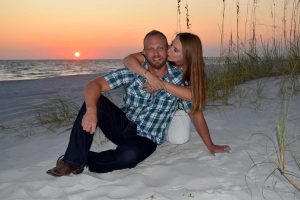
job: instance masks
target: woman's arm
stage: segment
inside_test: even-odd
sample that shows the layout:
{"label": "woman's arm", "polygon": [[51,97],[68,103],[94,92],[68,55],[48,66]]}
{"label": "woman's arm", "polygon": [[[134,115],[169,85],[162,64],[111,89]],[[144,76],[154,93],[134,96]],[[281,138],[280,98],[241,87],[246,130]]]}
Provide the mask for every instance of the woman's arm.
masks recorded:
{"label": "woman's arm", "polygon": [[144,57],[142,54],[143,53],[133,53],[135,54],[131,54],[124,58],[123,61],[122,61],[125,66],[126,67],[130,70],[142,76],[145,76],[145,69],[142,65],[142,62],[143,64],[145,58]]}
{"label": "woman's arm", "polygon": [[142,66],[142,64],[145,60],[145,57],[141,54],[143,53],[133,53],[135,54],[131,54],[123,59],[123,64],[130,70],[146,78],[148,83],[150,86],[151,87],[147,89],[151,91],[151,92],[155,92],[156,91],[164,88],[163,82],[159,78],[152,74],[146,69]]}
{"label": "woman's arm", "polygon": [[179,98],[184,100],[188,100],[190,101],[192,99],[191,90],[189,87],[176,85],[175,84],[164,81],[163,80],[164,86],[164,90],[165,90],[171,94]]}
{"label": "woman's arm", "polygon": [[171,94],[185,100],[191,100],[191,92],[190,88],[176,85],[165,81],[160,80],[159,78],[152,74],[143,67],[142,64],[143,63],[145,58],[144,57],[141,53],[133,53],[135,54],[131,54],[123,59],[123,64],[130,70],[140,75],[145,77],[147,79],[149,86],[146,83],[145,88],[145,89],[150,91],[151,92],[155,92],[158,90],[163,89],[170,93]]}
{"label": "woman's arm", "polygon": [[212,154],[230,152],[231,148],[227,145],[215,145],[212,141],[206,121],[202,112],[200,111],[192,115],[189,114],[190,117],[200,137],[201,137],[207,148]]}

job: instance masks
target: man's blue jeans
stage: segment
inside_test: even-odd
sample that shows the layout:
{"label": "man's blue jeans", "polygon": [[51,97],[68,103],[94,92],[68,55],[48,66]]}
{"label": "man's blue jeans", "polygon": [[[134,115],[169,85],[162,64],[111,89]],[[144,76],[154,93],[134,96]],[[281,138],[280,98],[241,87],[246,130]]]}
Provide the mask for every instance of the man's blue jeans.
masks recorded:
{"label": "man's blue jeans", "polygon": [[75,166],[88,166],[89,170],[93,172],[104,173],[119,169],[132,168],[149,156],[156,150],[157,144],[151,140],[137,135],[137,131],[136,124],[128,120],[124,112],[105,97],[102,94],[97,105],[98,125],[106,137],[115,144],[117,145],[116,149],[113,149],[101,152],[92,152],[90,149],[94,135],[84,131],[81,125],[82,118],[86,111],[86,107],[84,103],[76,119],[72,129],[68,146],[64,157],[64,161]]}

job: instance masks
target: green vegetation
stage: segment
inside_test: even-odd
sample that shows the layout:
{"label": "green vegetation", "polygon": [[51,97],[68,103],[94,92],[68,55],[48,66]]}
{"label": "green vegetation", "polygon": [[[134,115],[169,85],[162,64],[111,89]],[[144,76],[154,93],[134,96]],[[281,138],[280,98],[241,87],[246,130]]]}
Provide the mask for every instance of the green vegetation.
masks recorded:
{"label": "green vegetation", "polygon": [[50,100],[38,109],[36,117],[38,123],[45,126],[51,130],[58,127],[71,125],[74,121],[79,109],[78,105],[66,99],[59,96],[55,98]]}
{"label": "green vegetation", "polygon": [[[219,67],[212,72],[208,69],[207,93],[210,100],[215,100],[222,99],[225,103],[228,99],[229,95],[236,91],[238,85],[248,81],[265,77],[276,76],[287,76],[294,81],[295,91],[299,91],[299,85],[297,75],[300,75],[300,30],[300,0],[295,0],[291,2],[286,0],[283,2],[284,12],[281,25],[276,24],[276,6],[280,6],[273,0],[273,5],[271,9],[272,25],[272,36],[270,41],[264,41],[261,35],[257,39],[257,21],[256,10],[260,3],[256,0],[252,0],[251,11],[251,16],[248,16],[248,8],[245,22],[244,39],[242,42],[239,27],[241,10],[240,9],[239,1],[236,2],[236,39],[231,31],[228,46],[224,45],[224,35],[225,25],[224,25],[226,9],[226,1],[223,0],[222,19],[222,26],[220,32],[220,58]],[[292,3],[292,8],[290,18],[288,20],[286,11],[289,3]],[[247,36],[247,26],[250,34]],[[286,28],[289,22],[290,28]],[[280,25],[284,30],[279,29]]]}
{"label": "green vegetation", "polygon": [[[236,91],[237,86],[248,81],[258,79],[265,77],[278,76],[284,76],[292,78],[296,91],[300,90],[299,89],[299,84],[297,76],[300,74],[300,57],[278,58],[274,58],[270,59],[270,57],[247,56],[248,55],[241,56],[239,60],[231,57],[226,57],[225,64],[218,69],[213,72],[208,72],[207,88],[208,100],[217,100],[221,99],[225,101],[228,100],[230,94]],[[257,86],[261,88],[261,84]]]}

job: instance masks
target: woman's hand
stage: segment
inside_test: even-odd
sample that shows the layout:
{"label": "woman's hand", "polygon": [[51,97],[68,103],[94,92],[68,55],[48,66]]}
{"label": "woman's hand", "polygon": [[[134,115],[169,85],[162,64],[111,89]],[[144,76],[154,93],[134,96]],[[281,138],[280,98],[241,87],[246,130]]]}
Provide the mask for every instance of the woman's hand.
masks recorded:
{"label": "woman's hand", "polygon": [[209,150],[212,154],[221,153],[230,153],[231,149],[228,145],[212,145],[209,149]]}
{"label": "woman's hand", "polygon": [[144,89],[153,93],[157,91],[158,90],[166,89],[165,88],[163,81],[154,75],[147,71],[146,70],[145,76],[147,80],[147,84],[146,82],[143,86],[143,90]]}

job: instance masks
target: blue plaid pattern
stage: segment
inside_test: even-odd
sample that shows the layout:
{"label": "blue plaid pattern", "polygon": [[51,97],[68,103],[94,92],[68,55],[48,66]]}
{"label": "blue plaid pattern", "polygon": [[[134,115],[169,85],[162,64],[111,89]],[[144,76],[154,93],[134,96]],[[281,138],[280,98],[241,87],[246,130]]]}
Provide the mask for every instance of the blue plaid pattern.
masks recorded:
{"label": "blue plaid pattern", "polygon": [[[130,71],[126,68],[122,68],[108,73],[104,77],[111,89],[117,88],[123,86],[125,93],[123,98],[124,102],[123,110],[130,121],[136,123],[137,127],[138,135],[148,138],[158,144],[162,144],[164,142],[166,131],[170,124],[171,119],[173,116],[179,99],[163,90],[158,91],[157,93],[152,95],[151,93],[147,92],[141,88],[142,84],[147,80],[142,76],[140,76]],[[168,73],[162,78],[166,81],[179,85],[183,85],[182,77],[182,73],[181,69],[178,69],[173,66],[168,64]],[[191,102],[183,101],[184,107],[188,109],[191,107]]]}

